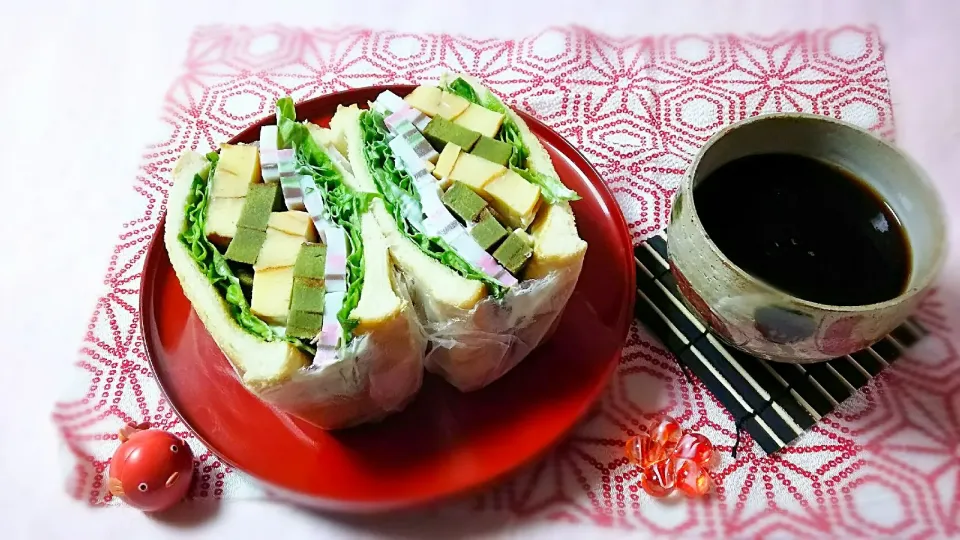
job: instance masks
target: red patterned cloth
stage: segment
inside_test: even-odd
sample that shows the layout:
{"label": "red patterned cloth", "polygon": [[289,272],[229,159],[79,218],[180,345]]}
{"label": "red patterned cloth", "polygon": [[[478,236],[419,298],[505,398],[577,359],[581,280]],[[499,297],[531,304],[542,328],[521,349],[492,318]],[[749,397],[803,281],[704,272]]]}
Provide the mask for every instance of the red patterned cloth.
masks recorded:
{"label": "red patterned cloth", "polygon": [[[621,205],[636,241],[664,227],[673,194],[693,153],[720,126],[766,111],[805,111],[843,118],[891,138],[893,121],[881,43],[875,29],[850,27],[763,37],[731,35],[613,38],[578,29],[555,29],[518,40],[477,40],[448,35],[416,35],[356,30],[331,31],[272,28],[207,27],[193,34],[183,74],[170,86],[163,116],[166,136],[148,149],[133,187],[141,197],[125,225],[104,281],[107,288],[92,316],[75,371],[77,384],[56,408],[55,419],[74,458],[68,489],[78,498],[97,505],[114,503],[105,488],[105,474],[118,429],[127,421],[147,421],[184,437],[197,455],[200,478],[194,497],[263,496],[247,477],[227,467],[194,439],[161,396],[145,357],[136,306],[144,254],[165,200],[171,167],[179,153],[191,147],[206,152],[270,111],[275,97],[290,93],[297,101],[353,86],[432,80],[444,69],[467,71],[483,80],[509,103],[540,118],[582,149],[599,170]],[[674,536],[852,536],[913,538],[958,533],[960,450],[960,371],[939,301],[935,294],[926,299],[918,316],[933,333],[878,380],[777,455],[766,458],[752,440],[743,441],[736,461],[728,455],[735,438],[733,419],[699,383],[689,384],[664,348],[639,327],[631,330],[616,380],[591,417],[549,457],[466,503],[451,503],[449,510],[518,521],[564,521]],[[667,503],[649,498],[639,489],[638,472],[623,459],[623,442],[649,419],[663,411],[712,439],[724,456],[714,468],[715,491],[707,499]]]}

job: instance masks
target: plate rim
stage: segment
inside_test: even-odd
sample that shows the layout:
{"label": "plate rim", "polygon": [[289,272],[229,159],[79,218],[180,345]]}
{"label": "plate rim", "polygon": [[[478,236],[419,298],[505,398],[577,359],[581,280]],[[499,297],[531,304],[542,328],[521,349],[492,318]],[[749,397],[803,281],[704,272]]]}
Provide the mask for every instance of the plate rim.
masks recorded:
{"label": "plate rim", "polygon": [[[155,245],[163,242],[167,213],[167,197],[145,255],[139,290],[138,307],[140,311],[139,325],[144,344],[144,352],[161,394],[173,412],[192,435],[223,463],[241,472],[264,489],[268,497],[275,496],[301,506],[317,509],[356,514],[384,512],[421,507],[456,497],[463,497],[495,485],[524,467],[536,462],[562,442],[582,422],[610,384],[622,357],[622,345],[599,379],[603,382],[595,386],[572,422],[539,450],[499,472],[469,487],[439,490],[426,496],[410,497],[384,502],[336,499],[302,492],[275,483],[249,472],[224,456],[188,422],[168,392],[155,361],[154,345],[147,328],[148,320],[156,327],[156,317],[144,315],[151,312],[154,305],[153,294],[145,294],[154,286],[157,264],[154,260],[158,252],[166,253],[166,247]],[[618,243],[632,254],[633,246],[632,238],[622,209],[600,173],[578,148],[552,128],[527,112],[512,108],[527,124],[536,126],[545,137],[530,129],[535,137],[549,140],[554,147],[565,149],[560,153],[572,161],[580,172],[589,179],[591,184],[607,208],[613,208],[617,211],[609,213],[617,228]],[[319,101],[332,101],[359,93],[390,91],[398,93],[408,93],[418,86],[414,84],[385,84],[356,87],[319,95],[296,103],[297,108]],[[269,115],[257,119],[222,144],[235,144],[247,138],[244,134],[269,123],[275,116]],[[620,333],[621,342],[624,346],[631,327],[636,295],[627,295],[628,322]],[[636,266],[629,260],[626,269],[629,284],[636,281]],[[341,104],[357,100],[340,99]]]}

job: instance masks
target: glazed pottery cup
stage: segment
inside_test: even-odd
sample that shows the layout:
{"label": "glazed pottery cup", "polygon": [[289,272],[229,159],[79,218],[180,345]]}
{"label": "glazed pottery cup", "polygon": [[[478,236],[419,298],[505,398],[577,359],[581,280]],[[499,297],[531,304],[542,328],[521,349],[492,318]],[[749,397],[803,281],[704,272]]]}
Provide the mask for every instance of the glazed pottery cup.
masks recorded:
{"label": "glazed pottery cup", "polygon": [[[749,118],[727,127],[712,137],[695,158],[673,202],[670,224],[667,229],[669,262],[686,306],[727,343],[758,357],[770,360],[799,363],[817,362],[849,354],[871,345],[902,324],[934,282],[944,260],[946,225],[940,198],[926,176],[915,163],[896,148],[855,126],[822,116],[778,113]],[[742,156],[767,153],[794,153],[836,164],[864,180],[886,200],[904,228],[912,251],[912,270],[906,290],[895,298],[875,304],[856,306],[827,305],[796,298],[755,278],[731,262],[709,238],[698,217],[693,191],[697,184],[721,166]]]}

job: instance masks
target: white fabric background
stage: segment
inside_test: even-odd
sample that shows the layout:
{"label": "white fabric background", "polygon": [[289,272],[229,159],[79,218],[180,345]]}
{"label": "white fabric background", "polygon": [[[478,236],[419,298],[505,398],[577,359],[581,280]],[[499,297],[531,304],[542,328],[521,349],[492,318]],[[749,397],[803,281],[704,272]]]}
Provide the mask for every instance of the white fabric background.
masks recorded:
{"label": "white fabric background", "polygon": [[[163,523],[126,508],[92,510],[64,494],[50,409],[59,392],[56,368],[74,357],[119,228],[121,211],[144,144],[157,136],[149,131],[171,79],[178,73],[190,31],[198,24],[262,24],[271,22],[326,27],[358,25],[381,29],[457,32],[477,36],[506,36],[533,33],[549,25],[578,24],[608,33],[642,35],[693,32],[753,32],[767,34],[783,29],[811,29],[848,23],[877,23],[884,39],[897,128],[897,141],[925,167],[943,192],[948,208],[960,199],[954,176],[960,165],[960,109],[955,90],[960,87],[959,35],[960,5],[953,2],[846,1],[842,2],[762,1],[678,2],[522,2],[444,3],[421,1],[401,2],[271,2],[26,2],[0,7],[0,158],[5,176],[0,197],[0,298],[5,306],[0,316],[0,359],[6,392],[0,395],[0,518],[2,537],[85,538],[117,534],[150,537],[300,536],[355,537],[359,533],[413,533],[409,518],[368,519],[323,516],[268,502],[232,501],[212,511],[185,508],[179,520]],[[623,533],[621,531],[538,530],[545,538]],[[960,299],[960,287],[944,276],[945,295],[950,299]],[[532,531],[513,531],[528,538]],[[956,219],[950,231],[956,237]]]}

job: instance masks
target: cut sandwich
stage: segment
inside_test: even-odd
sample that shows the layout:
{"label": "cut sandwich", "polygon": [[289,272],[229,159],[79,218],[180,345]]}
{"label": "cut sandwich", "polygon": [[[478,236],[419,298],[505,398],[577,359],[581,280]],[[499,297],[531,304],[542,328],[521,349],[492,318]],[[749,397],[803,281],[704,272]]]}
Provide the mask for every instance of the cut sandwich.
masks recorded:
{"label": "cut sandwich", "polygon": [[372,210],[373,195],[351,190],[352,176],[347,162],[334,145],[317,145],[306,124],[297,122],[292,100],[285,98],[277,103],[277,126],[263,126],[258,145],[222,145],[219,154],[184,153],[176,164],[166,220],[165,245],[183,290],[199,317],[248,389],[275,406],[328,430],[377,420],[404,407],[420,387],[426,341],[403,282],[390,257],[389,245]]}
{"label": "cut sandwich", "polygon": [[426,358],[426,367],[465,392],[484,387],[505,374],[542,342],[556,322],[576,284],[587,245],[579,236],[569,201],[580,198],[559,181],[548,154],[520,117],[475,81],[463,77],[443,78],[438,86],[420,86],[403,99],[386,91],[366,111],[355,106],[339,108],[328,131],[319,129],[314,132],[318,140],[333,140],[344,146],[353,172],[353,189],[381,194],[371,205],[395,261],[408,280],[432,346]]}

